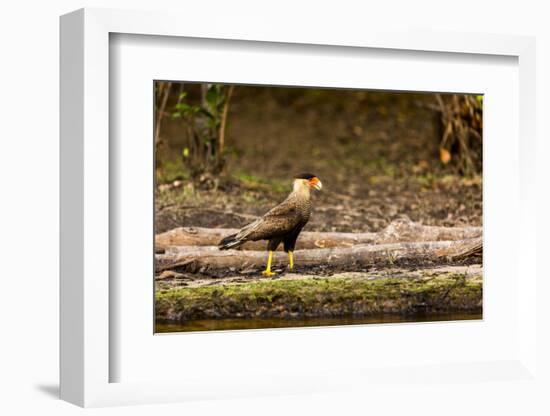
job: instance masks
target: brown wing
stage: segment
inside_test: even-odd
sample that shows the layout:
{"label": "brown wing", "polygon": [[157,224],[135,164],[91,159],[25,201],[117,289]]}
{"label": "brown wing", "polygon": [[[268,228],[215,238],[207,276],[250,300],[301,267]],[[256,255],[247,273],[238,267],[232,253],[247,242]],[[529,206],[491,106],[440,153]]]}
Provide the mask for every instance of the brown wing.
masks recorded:
{"label": "brown wing", "polygon": [[237,233],[236,239],[241,241],[246,240],[268,240],[274,237],[282,236],[292,231],[299,224],[302,219],[295,201],[287,199],[282,203],[272,209],[263,216],[250,224],[246,226]]}

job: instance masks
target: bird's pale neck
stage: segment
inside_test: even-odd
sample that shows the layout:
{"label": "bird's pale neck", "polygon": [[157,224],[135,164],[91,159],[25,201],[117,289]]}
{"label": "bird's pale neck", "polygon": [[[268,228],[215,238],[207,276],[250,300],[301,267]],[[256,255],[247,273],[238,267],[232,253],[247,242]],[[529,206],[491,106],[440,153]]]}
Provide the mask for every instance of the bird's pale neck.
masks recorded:
{"label": "bird's pale neck", "polygon": [[292,193],[299,197],[308,198],[310,197],[310,188],[306,180],[300,179],[295,179],[293,183],[293,189]]}

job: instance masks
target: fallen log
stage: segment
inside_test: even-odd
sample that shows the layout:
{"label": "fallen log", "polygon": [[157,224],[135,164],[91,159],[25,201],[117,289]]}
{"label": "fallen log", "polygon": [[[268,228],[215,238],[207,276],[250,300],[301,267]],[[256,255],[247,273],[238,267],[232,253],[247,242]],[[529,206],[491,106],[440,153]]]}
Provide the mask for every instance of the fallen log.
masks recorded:
{"label": "fallen log", "polygon": [[[350,247],[341,247],[301,250],[297,250],[294,254],[296,264],[302,266],[322,265],[331,266],[346,266],[350,265],[367,266],[379,263],[390,264],[400,261],[413,261],[418,264],[456,258],[471,252],[478,253],[482,243],[482,236],[463,240],[453,241],[410,242],[371,245],[361,244]],[[197,247],[182,246],[168,248],[166,253],[156,255],[156,272],[159,273],[166,270],[181,269],[192,272],[222,269],[242,270],[263,267],[266,261],[266,252],[248,250],[244,251],[236,250],[221,251],[216,247]],[[287,261],[287,253],[277,252],[274,256],[274,268],[282,266],[286,267]]]}
{"label": "fallen log", "polygon": [[[348,247],[363,244],[383,244],[400,242],[445,241],[463,240],[482,236],[482,227],[452,227],[428,226],[406,220],[396,220],[380,232],[374,233],[306,232],[302,232],[298,238],[296,250],[321,248]],[[215,229],[196,227],[181,227],[156,235],[155,241],[156,245],[156,252],[162,252],[171,246],[215,246],[225,237],[238,231],[237,229]],[[258,241],[256,242],[248,242],[242,246],[242,250],[266,250],[266,241]]]}
{"label": "fallen log", "polygon": [[[213,246],[218,245],[219,241],[231,234],[238,232],[238,229],[215,229],[195,227],[179,227],[156,236],[156,252],[163,252],[167,247],[174,246]],[[349,247],[359,244],[375,243],[377,233],[349,233],[327,232],[302,232],[298,239],[296,249],[305,249],[339,247]],[[245,250],[266,250],[267,241],[249,241],[238,249]],[[283,250],[281,245],[278,250]]]}

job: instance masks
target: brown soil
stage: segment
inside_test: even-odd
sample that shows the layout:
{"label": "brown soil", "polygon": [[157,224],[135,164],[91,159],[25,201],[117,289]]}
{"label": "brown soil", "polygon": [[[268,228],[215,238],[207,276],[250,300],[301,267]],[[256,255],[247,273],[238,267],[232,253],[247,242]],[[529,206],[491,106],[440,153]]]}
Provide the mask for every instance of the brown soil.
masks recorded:
{"label": "brown soil", "polygon": [[[383,179],[379,182],[371,185],[370,189],[351,193],[342,193],[328,189],[326,184],[322,193],[314,196],[314,211],[306,229],[311,231],[370,232],[380,231],[394,220],[406,217],[414,221],[429,225],[455,226],[482,225],[481,183],[478,179],[468,180],[451,177],[445,177],[426,185],[412,184],[405,180]],[[231,186],[215,191],[196,191],[191,195],[182,198],[182,190],[178,188],[163,192],[157,199],[156,233],[163,232],[179,226],[190,226],[220,228],[240,228],[259,216],[284,199],[285,195],[241,184],[231,184]]]}

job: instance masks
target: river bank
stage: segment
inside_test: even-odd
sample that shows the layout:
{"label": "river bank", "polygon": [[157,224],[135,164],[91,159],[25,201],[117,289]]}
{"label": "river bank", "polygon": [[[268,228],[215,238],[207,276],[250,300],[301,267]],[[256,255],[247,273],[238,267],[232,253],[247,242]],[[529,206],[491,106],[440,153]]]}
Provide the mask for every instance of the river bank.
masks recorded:
{"label": "river bank", "polygon": [[428,321],[430,315],[457,313],[482,315],[482,267],[475,265],[426,269],[408,270],[403,269],[340,273],[329,276],[305,275],[286,273],[276,278],[265,278],[237,276],[220,279],[201,279],[192,281],[166,282],[157,282],[155,311],[157,322],[186,324],[194,321],[216,319],[246,319],[250,321],[238,324],[243,328],[252,329],[257,327],[257,319],[305,319],[357,319],[359,324],[366,319],[370,323],[378,317],[385,315],[415,316],[424,315]]}

